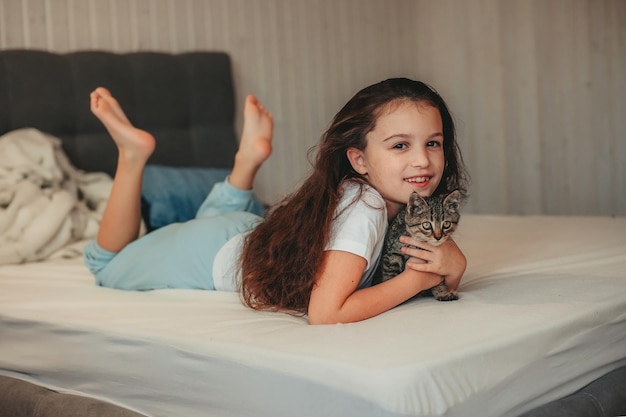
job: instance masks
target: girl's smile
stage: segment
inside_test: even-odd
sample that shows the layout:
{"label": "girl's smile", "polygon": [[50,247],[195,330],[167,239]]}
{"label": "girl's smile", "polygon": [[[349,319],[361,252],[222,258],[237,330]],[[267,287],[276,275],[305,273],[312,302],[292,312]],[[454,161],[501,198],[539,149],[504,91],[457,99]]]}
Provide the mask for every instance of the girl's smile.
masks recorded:
{"label": "girl's smile", "polygon": [[405,205],[413,191],[424,197],[432,195],[441,181],[445,164],[443,148],[443,131],[441,115],[436,107],[424,102],[405,101],[407,102],[392,103],[390,108],[382,113],[378,118],[374,129],[366,135],[367,145],[364,151],[353,150],[352,162],[358,172],[365,176],[370,184],[381,194],[387,203],[388,213],[391,219]]}
{"label": "girl's smile", "polygon": [[427,186],[430,180],[430,177],[418,177],[414,178],[408,178],[404,180],[408,182],[415,184],[418,188],[422,188]]}

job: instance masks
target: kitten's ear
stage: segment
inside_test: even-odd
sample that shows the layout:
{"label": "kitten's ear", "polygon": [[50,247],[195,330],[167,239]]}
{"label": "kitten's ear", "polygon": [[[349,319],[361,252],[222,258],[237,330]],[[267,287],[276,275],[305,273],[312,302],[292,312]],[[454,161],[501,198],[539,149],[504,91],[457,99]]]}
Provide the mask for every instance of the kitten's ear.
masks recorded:
{"label": "kitten's ear", "polygon": [[443,203],[445,210],[449,213],[458,213],[460,207],[461,201],[461,195],[459,190],[454,190],[444,198]]}
{"label": "kitten's ear", "polygon": [[362,175],[367,175],[367,169],[365,165],[365,161],[364,156],[362,151],[356,148],[351,147],[346,151],[346,155],[351,165],[356,172]]}
{"label": "kitten's ear", "polygon": [[429,210],[428,204],[425,199],[420,196],[416,191],[413,191],[409,199],[407,206],[407,213],[414,215],[417,213],[425,212]]}

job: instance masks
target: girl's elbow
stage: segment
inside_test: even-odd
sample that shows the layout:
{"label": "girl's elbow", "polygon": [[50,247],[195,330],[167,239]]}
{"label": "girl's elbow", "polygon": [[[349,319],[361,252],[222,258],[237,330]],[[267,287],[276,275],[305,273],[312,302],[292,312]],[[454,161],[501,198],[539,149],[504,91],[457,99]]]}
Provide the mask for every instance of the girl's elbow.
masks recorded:
{"label": "girl's elbow", "polygon": [[309,308],[308,316],[308,320],[309,324],[314,325],[323,325],[336,324],[340,323],[336,314],[311,311]]}

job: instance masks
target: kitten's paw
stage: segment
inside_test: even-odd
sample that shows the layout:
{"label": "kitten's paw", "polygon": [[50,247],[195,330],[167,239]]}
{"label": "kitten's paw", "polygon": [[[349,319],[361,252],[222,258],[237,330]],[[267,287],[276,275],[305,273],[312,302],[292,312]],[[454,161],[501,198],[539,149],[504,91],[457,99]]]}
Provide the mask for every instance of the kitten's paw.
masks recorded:
{"label": "kitten's paw", "polygon": [[454,291],[451,291],[446,294],[438,296],[435,296],[435,299],[439,301],[451,301],[458,300],[459,298],[458,294]]}
{"label": "kitten's paw", "polygon": [[455,291],[451,291],[443,284],[442,284],[435,287],[431,290],[434,298],[439,301],[453,301],[459,299],[458,293]]}

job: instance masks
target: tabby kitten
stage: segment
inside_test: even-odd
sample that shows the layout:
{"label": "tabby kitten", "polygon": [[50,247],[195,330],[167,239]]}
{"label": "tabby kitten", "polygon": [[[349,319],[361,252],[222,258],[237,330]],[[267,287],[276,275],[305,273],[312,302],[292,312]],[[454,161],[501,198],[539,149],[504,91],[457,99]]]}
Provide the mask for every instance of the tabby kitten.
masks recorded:
{"label": "tabby kitten", "polygon": [[[389,226],[385,239],[382,258],[377,277],[380,282],[389,280],[404,270],[408,256],[402,254],[401,249],[403,245],[399,240],[400,236],[407,234],[418,240],[436,246],[440,245],[452,235],[456,229],[460,218],[461,193],[455,190],[446,195],[442,195],[424,198],[419,196],[417,192],[413,192],[406,207],[401,210]],[[422,292],[426,294],[432,294],[438,301],[450,301],[458,299],[458,294],[454,291],[450,291],[443,282],[433,288]]]}

